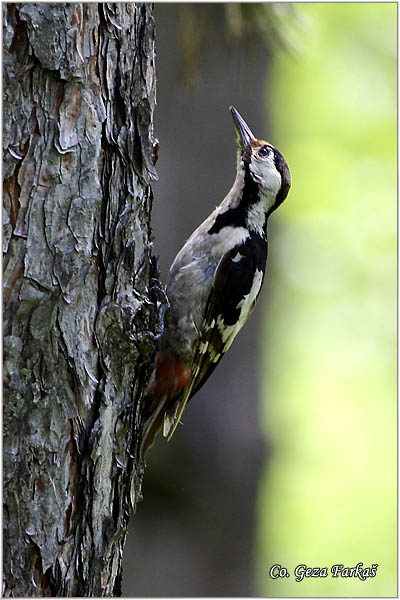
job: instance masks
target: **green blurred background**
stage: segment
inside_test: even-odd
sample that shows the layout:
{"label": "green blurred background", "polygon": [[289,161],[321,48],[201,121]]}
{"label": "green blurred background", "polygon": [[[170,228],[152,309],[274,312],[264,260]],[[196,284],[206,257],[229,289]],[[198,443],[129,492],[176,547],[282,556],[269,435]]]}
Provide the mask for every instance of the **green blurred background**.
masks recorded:
{"label": "green blurred background", "polygon": [[[262,369],[264,373],[263,420],[272,451],[262,480],[258,501],[257,578],[260,596],[396,596],[397,585],[396,354],[396,234],[397,208],[396,109],[397,89],[396,38],[397,4],[299,4],[305,28],[298,36],[297,58],[282,51],[275,53],[268,81],[268,103],[275,132],[291,168],[293,188],[289,198],[279,211],[280,227],[275,233],[270,252],[272,268],[268,285],[271,289],[265,315]],[[292,572],[297,564],[322,567],[339,563],[349,566],[379,564],[376,577],[361,582],[358,578],[310,578],[296,583],[294,576],[272,580],[267,573],[270,566],[278,563]]]}
{"label": "green blurred background", "polygon": [[[257,307],[219,366],[185,411],[184,422],[169,445],[159,438],[150,454],[143,485],[144,499],[134,517],[124,556],[124,595],[144,597],[359,596],[396,596],[397,469],[396,422],[396,221],[397,5],[393,3],[156,3],[157,73],[156,134],[160,141],[159,182],[155,184],[152,223],[163,282],[182,243],[231,188],[235,173],[235,136],[228,107],[235,105],[257,135],[267,139],[283,153],[291,169],[293,186],[287,199],[270,220],[267,275]],[[378,563],[377,576],[362,582],[356,578],[331,578],[328,568],[337,563],[351,568],[361,561],[365,568]],[[292,570],[298,564],[328,569],[328,576],[296,582]],[[277,563],[288,569],[291,577],[271,580],[268,570]]]}

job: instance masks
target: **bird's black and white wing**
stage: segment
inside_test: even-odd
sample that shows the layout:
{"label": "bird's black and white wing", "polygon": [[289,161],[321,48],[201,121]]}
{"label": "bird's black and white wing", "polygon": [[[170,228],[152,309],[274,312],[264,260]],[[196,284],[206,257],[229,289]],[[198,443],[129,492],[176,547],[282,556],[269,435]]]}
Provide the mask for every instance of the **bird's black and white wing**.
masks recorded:
{"label": "bird's black and white wing", "polygon": [[265,240],[254,233],[248,237],[242,245],[236,246],[222,257],[215,271],[211,290],[205,307],[204,316],[191,365],[191,376],[188,383],[177,401],[166,414],[164,420],[164,435],[171,438],[188,401],[204,383],[211,374],[227,350],[253,310],[262,285],[265,269],[267,254],[267,244]]}

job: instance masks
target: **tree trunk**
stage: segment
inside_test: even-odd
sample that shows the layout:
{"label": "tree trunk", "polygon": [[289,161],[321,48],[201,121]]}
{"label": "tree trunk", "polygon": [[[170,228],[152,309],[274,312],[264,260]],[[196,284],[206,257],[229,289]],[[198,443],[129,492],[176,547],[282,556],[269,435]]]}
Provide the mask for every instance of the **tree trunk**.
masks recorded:
{"label": "tree trunk", "polygon": [[141,423],[141,400],[154,353],[160,302],[164,301],[157,285],[157,268],[151,254],[150,214],[152,199],[150,180],[155,177],[156,144],[153,140],[153,111],[155,103],[154,28],[151,4],[31,3],[4,5],[3,55],[4,67],[4,209],[3,213],[4,291],[4,596],[111,596],[120,594],[122,554],[130,509],[139,499],[143,468],[136,459]]}

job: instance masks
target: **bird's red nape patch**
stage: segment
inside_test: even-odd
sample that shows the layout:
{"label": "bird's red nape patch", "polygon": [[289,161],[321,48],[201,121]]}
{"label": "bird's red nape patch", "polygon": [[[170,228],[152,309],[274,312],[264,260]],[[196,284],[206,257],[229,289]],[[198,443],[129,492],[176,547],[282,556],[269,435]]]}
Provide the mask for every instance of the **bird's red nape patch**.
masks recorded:
{"label": "bird's red nape patch", "polygon": [[190,369],[185,363],[176,361],[164,352],[160,351],[157,355],[155,363],[154,372],[147,391],[147,396],[160,397],[167,394],[170,399],[180,393],[187,384],[190,377]]}

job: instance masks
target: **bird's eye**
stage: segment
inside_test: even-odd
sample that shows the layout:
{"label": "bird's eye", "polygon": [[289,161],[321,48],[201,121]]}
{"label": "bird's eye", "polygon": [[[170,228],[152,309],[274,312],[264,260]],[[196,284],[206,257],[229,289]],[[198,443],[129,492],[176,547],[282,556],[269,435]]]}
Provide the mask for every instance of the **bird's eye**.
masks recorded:
{"label": "bird's eye", "polygon": [[269,150],[267,146],[263,146],[258,152],[258,155],[262,157],[264,157],[268,155],[269,154]]}

